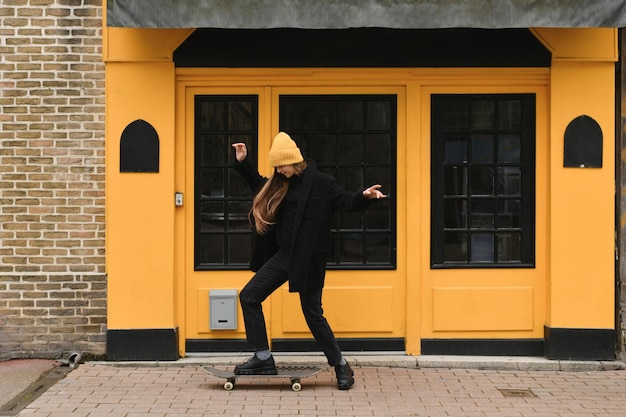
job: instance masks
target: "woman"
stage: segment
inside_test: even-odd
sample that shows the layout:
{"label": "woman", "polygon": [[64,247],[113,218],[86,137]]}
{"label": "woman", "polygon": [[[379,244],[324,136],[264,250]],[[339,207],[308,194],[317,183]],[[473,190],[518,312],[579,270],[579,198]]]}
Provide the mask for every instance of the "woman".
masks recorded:
{"label": "woman", "polygon": [[235,374],[276,374],[275,362],[270,351],[261,303],[285,282],[289,281],[289,292],[299,292],[302,310],[308,326],[331,366],[335,367],[338,389],[348,390],[354,384],[353,371],[343,357],[332,331],[323,314],[321,299],[326,267],[326,251],[328,246],[333,212],[364,209],[369,206],[370,201],[386,197],[380,190],[381,186],[377,185],[353,193],[344,191],[333,177],[318,171],[314,161],[305,161],[298,147],[288,134],[281,132],[275,137],[269,153],[269,163],[276,169],[269,180],[261,176],[247,159],[247,149],[244,143],[233,143],[238,163],[234,166],[245,178],[254,191],[259,190],[253,201],[250,218],[258,235],[250,268],[257,272],[240,293],[240,297],[248,343],[255,352],[254,356],[235,368]]}

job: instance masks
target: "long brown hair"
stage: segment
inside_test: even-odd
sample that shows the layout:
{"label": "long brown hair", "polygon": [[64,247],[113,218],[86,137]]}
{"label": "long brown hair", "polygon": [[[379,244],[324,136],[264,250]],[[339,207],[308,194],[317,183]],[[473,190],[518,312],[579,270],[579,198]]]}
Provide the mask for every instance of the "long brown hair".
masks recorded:
{"label": "long brown hair", "polygon": [[[275,220],[281,203],[288,192],[289,184],[289,179],[277,173],[275,169],[272,175],[264,185],[254,198],[249,215],[250,220],[259,235],[265,234],[272,225],[276,224]],[[302,175],[308,164],[304,161],[293,165],[296,170],[296,175]]]}

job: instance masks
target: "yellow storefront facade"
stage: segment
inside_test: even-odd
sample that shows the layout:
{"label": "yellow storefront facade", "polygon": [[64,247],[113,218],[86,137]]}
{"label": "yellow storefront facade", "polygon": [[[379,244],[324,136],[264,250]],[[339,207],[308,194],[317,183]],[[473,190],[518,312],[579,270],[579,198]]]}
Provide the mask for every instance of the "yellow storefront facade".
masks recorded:
{"label": "yellow storefront facade", "polygon": [[[233,326],[221,327],[212,322],[212,294],[236,294],[252,276],[243,259],[249,252],[249,234],[241,224],[247,198],[223,190],[231,185],[228,142],[243,137],[250,141],[260,173],[270,175],[267,155],[275,134],[308,118],[290,110],[298,103],[335,103],[338,110],[353,104],[370,110],[368,124],[381,120],[375,133],[363,133],[363,153],[342,165],[342,156],[355,149],[334,141],[336,161],[330,164],[337,174],[346,166],[364,165],[362,179],[378,171],[391,199],[364,227],[337,231],[336,262],[328,267],[323,309],[344,350],[394,350],[411,355],[446,354],[542,355],[560,359],[611,359],[615,348],[615,64],[618,59],[617,28],[527,29],[550,58],[544,65],[463,66],[458,59],[449,65],[403,67],[398,65],[310,66],[235,65],[209,66],[196,59],[189,41],[199,30],[105,27],[103,53],[106,64],[108,358],[173,360],[191,353],[245,351],[245,331],[240,311],[237,307]],[[316,351],[296,298],[285,286],[264,303],[273,350]],[[242,126],[203,134],[221,108]],[[329,145],[317,147],[310,131],[305,146],[321,165]],[[355,241],[360,243],[354,256],[350,251]]]}

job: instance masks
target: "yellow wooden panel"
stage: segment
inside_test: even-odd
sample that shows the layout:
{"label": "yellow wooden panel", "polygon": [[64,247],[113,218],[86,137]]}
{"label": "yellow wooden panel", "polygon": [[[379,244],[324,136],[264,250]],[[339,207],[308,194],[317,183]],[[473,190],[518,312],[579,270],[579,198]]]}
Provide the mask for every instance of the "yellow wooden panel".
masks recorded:
{"label": "yellow wooden panel", "polygon": [[478,331],[533,330],[533,287],[494,288],[478,287],[458,287],[456,288],[433,288],[433,331]]}
{"label": "yellow wooden panel", "polygon": [[553,61],[607,61],[616,62],[619,56],[618,47],[617,28],[533,28],[532,32],[544,45],[547,49],[551,51]]}
{"label": "yellow wooden panel", "polygon": [[[615,220],[613,215],[615,202],[615,69],[614,62],[555,62],[551,70],[550,129],[551,133],[549,174],[550,246],[548,316],[545,324],[551,327],[574,328],[610,328],[614,326],[615,253]],[[581,114],[591,117],[600,125],[603,135],[603,159],[601,169],[563,168],[563,137],[568,124]]]}
{"label": "yellow wooden panel", "polygon": [[[348,333],[365,332],[393,332],[393,287],[333,287],[324,289],[323,302],[324,314],[335,333],[344,332]],[[288,288],[283,288],[281,311],[283,333],[293,333],[310,332],[302,313],[298,294],[288,292]]]}
{"label": "yellow wooden panel", "polygon": [[[171,328],[176,326],[174,315],[174,243],[172,231],[174,227],[174,206],[172,202],[174,175],[174,90],[165,88],[154,88],[155,85],[166,85],[174,83],[174,67],[172,63],[108,63],[106,77],[106,136],[107,173],[106,177],[107,255],[108,291],[108,329]],[[127,125],[138,119],[145,120],[155,128],[159,136],[160,164],[158,173],[121,173],[119,169],[120,153],[120,138]]]}
{"label": "yellow wooden panel", "polygon": [[193,29],[165,29],[143,28],[128,28],[104,27],[105,35],[103,39],[103,60],[106,62],[142,62],[153,61],[172,62],[173,52],[193,31]]}

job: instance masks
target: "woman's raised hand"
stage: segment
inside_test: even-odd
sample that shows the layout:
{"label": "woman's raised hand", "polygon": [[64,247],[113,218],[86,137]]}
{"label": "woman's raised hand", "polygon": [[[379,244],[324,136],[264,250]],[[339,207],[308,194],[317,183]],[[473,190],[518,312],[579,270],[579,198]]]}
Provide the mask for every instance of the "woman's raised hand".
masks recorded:
{"label": "woman's raised hand", "polygon": [[378,199],[384,198],[388,197],[379,190],[379,189],[383,186],[378,184],[372,186],[368,188],[363,191],[363,196],[364,196],[369,199]]}
{"label": "woman's raised hand", "polygon": [[231,147],[235,148],[236,156],[237,161],[241,162],[242,161],[247,157],[247,149],[245,143],[235,143],[231,145],[233,146]]}

